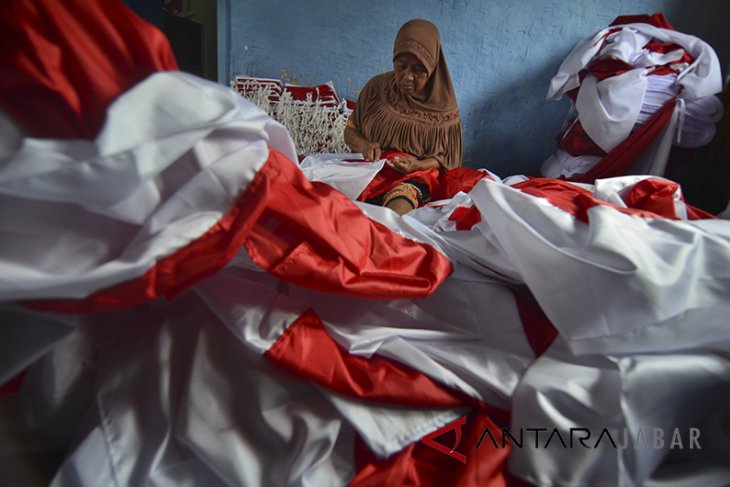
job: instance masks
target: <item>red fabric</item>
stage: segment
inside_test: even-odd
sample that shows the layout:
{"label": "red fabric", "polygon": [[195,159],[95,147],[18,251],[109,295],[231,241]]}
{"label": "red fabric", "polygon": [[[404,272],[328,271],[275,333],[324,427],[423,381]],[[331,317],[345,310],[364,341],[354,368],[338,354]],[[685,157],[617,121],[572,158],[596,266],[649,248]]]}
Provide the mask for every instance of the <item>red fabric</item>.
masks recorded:
{"label": "red fabric", "polygon": [[591,183],[597,179],[624,175],[628,173],[632,165],[661,132],[670,120],[676,104],[676,97],[670,100],[642,125],[634,130],[628,137],[611,151],[585,174],[572,176],[567,180],[578,182]]}
{"label": "red fabric", "polygon": [[471,407],[488,415],[501,426],[508,426],[510,422],[510,412],[487,404],[462,392],[452,390],[407,365],[379,356],[365,358],[352,355],[335,341],[327,331],[318,315],[312,310],[307,310],[288,327],[282,336],[263,354],[299,377],[303,377],[345,396],[362,400],[409,406],[434,408]]}
{"label": "red fabric", "polygon": [[25,301],[25,305],[38,309],[62,312],[93,313],[129,307],[164,296],[171,299],[202,279],[213,274],[226,265],[243,244],[255,262],[280,278],[311,288],[348,295],[394,299],[429,295],[451,272],[452,268],[448,259],[433,248],[401,237],[384,226],[369,219],[346,197],[325,184],[309,182],[293,163],[272,149],[267,162],[228,212],[206,233],[186,246],[161,259],[143,275],[137,278],[96,292],[85,299],[67,300]]}
{"label": "red fabric", "polygon": [[646,49],[653,52],[657,52],[666,54],[667,53],[679,50],[684,50],[683,47],[675,43],[667,42],[662,42],[654,40],[646,44],[644,47]]}
{"label": "red fabric", "polygon": [[558,334],[557,330],[546,315],[532,294],[526,289],[516,288],[511,290],[513,294],[528,342],[536,356],[542,355],[550,346]]}
{"label": "red fabric", "polygon": [[[377,486],[506,485],[506,459],[510,448],[495,448],[490,441],[483,441],[477,450],[476,445],[485,428],[489,428],[494,438],[501,438],[501,429],[489,418],[494,418],[503,427],[508,427],[510,419],[508,412],[486,405],[461,393],[452,391],[419,372],[403,364],[378,356],[367,359],[351,355],[336,343],[327,332],[318,316],[310,309],[296,320],[264,355],[297,376],[306,378],[348,397],[381,403],[420,407],[456,407],[471,406],[477,411],[469,417],[458,450],[466,457],[465,463],[424,442],[413,443],[389,459],[379,461],[360,440],[356,446],[356,476],[350,486]],[[457,446],[452,439],[432,434],[432,441],[450,447]]]}
{"label": "red fabric", "polygon": [[431,195],[433,201],[452,198],[460,191],[467,193],[482,179],[486,178],[493,180],[493,178],[486,172],[464,167],[459,167],[446,171],[440,174],[438,182]]}
{"label": "red fabric", "polygon": [[308,181],[297,167],[277,153],[262,169],[262,174],[247,189],[248,208],[260,208],[262,212],[245,243],[248,253],[258,265],[284,280],[321,291],[377,299],[394,299],[428,296],[453,271],[450,261],[432,247],[403,238],[386,227],[366,217],[358,207],[343,194],[326,184]]}
{"label": "red fabric", "polygon": [[[513,185],[513,187],[533,196],[544,198],[557,207],[571,214],[581,221],[588,223],[588,209],[600,205],[612,207],[620,212],[644,218],[660,218],[677,219],[674,208],[673,195],[678,186],[675,182],[650,178],[641,181],[630,190],[625,198],[628,208],[620,207],[594,197],[590,191],[559,179],[543,178],[533,178]],[[715,216],[686,204],[689,220],[717,218]]]}
{"label": "red fabric", "polygon": [[611,26],[635,23],[645,23],[660,28],[674,30],[673,26],[667,20],[663,13],[655,13],[651,15],[642,14],[644,15],[627,15],[619,16],[609,25]]}
{"label": "red fabric", "polygon": [[[676,219],[679,215],[676,215],[674,196],[681,186],[678,183],[662,179],[647,178],[634,185],[623,198],[626,205],[632,208],[649,211],[666,218]],[[717,217],[698,208],[685,204],[688,220],[709,219],[715,219]]]}
{"label": "red fabric", "polygon": [[666,218],[677,219],[674,201],[674,195],[679,189],[679,184],[669,181],[649,178],[641,181],[632,186],[623,199],[628,207],[646,210]]}
{"label": "red fabric", "polygon": [[311,87],[307,87],[288,85],[284,86],[284,91],[289,92],[294,100],[301,101],[307,101],[308,99],[312,101],[319,101],[323,106],[334,107],[339,106],[340,101],[332,84],[322,84]]}
{"label": "red fabric", "polygon": [[558,148],[574,156],[590,155],[591,156],[605,156],[606,152],[597,145],[587,134],[579,121],[575,120],[570,126],[565,133],[561,135],[558,141]]}
{"label": "red fabric", "polygon": [[0,397],[5,396],[10,396],[16,394],[19,390],[29,370],[30,369],[26,369],[5,383],[0,386]]}
{"label": "red fabric", "polygon": [[611,207],[620,212],[646,218],[656,218],[661,216],[652,212],[641,209],[627,208],[620,207],[598,199],[593,196],[590,191],[559,179],[545,178],[533,178],[513,185],[513,187],[533,196],[544,198],[560,209],[569,213],[579,220],[585,223],[589,222],[588,211],[592,207],[601,205]]}
{"label": "red fabric", "polygon": [[449,220],[456,222],[456,230],[471,230],[472,227],[481,221],[481,214],[476,206],[464,207],[458,206],[449,216]]}
{"label": "red fabric", "polygon": [[360,439],[356,444],[355,458],[357,472],[349,487],[400,487],[404,486],[433,487],[455,486],[462,487],[501,487],[514,484],[508,474],[506,460],[510,450],[510,445],[494,447],[489,439],[478,442],[486,427],[494,438],[501,438],[501,429],[491,421],[488,415],[478,412],[468,416],[459,443],[455,445],[453,439],[448,438],[440,443],[450,448],[456,446],[456,451],[465,457],[464,463],[422,442],[413,443],[391,457],[383,460],[375,457]]}
{"label": "red fabric", "polygon": [[160,31],[137,16],[118,0],[61,1],[55,0],[8,0],[3,2],[0,17],[0,106],[31,135],[38,137],[61,138],[93,138],[103,125],[107,106],[118,95],[153,72],[178,69],[175,58],[165,37]]}
{"label": "red fabric", "polygon": [[263,354],[299,377],[304,377],[345,396],[357,399],[392,404],[434,408],[471,407],[488,415],[501,426],[508,426],[511,420],[509,411],[494,407],[461,392],[452,390],[407,365],[379,356],[364,358],[352,355],[337,343],[326,330],[321,320],[313,310],[307,310],[288,327],[282,336]]}
{"label": "red fabric", "polygon": [[602,57],[591,63],[588,69],[591,74],[599,80],[603,80],[635,69],[634,67],[622,60],[611,57]]}
{"label": "red fabric", "polygon": [[[383,195],[403,182],[410,179],[424,183],[428,188],[430,194],[434,191],[438,184],[439,174],[439,169],[433,169],[423,170],[405,174],[396,171],[386,166],[382,168],[358,197],[357,201],[366,201],[377,197]],[[388,149],[381,152],[381,157],[390,160],[396,157],[413,157],[404,153]]]}
{"label": "red fabric", "polygon": [[[533,178],[520,182],[511,186],[533,196],[544,198],[557,207],[571,214],[581,221],[588,222],[587,209],[601,203],[594,199],[590,191],[558,179],[546,178]],[[587,206],[586,202],[592,203]]]}
{"label": "red fabric", "polygon": [[[486,172],[464,167],[460,167],[441,172],[436,168],[403,174],[384,166],[358,197],[357,201],[366,201],[384,194],[406,180],[415,179],[427,185],[430,193],[430,201],[452,198],[458,191],[469,192],[479,180],[490,177]],[[412,157],[407,154],[391,150],[383,150],[381,157],[391,160],[395,157]]]}
{"label": "red fabric", "polygon": [[[284,334],[264,354],[297,376],[306,378],[346,396],[365,400],[406,406],[429,407],[454,407],[463,406],[467,400],[463,395],[452,392],[423,374],[405,365],[396,363],[378,356],[367,358],[358,357],[350,354],[336,343],[327,332],[317,314],[310,309],[288,327]],[[471,399],[472,404],[477,402]]]}

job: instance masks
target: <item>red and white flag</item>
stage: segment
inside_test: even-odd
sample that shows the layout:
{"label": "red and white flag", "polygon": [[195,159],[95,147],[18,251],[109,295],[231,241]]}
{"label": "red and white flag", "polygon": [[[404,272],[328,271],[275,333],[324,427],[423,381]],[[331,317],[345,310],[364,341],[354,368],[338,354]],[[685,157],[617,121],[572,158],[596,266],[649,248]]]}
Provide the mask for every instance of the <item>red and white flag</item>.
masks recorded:
{"label": "red and white flag", "polygon": [[[402,485],[641,484],[673,476],[710,479],[727,478],[727,436],[718,425],[727,419],[730,336],[726,319],[730,306],[730,227],[685,204],[677,184],[659,178],[627,177],[583,185],[548,179],[479,177],[449,197],[401,218],[384,208],[357,203],[330,184],[308,180],[298,165],[287,131],[228,88],[177,72],[165,41],[118,2],[37,2],[10,2],[16,37],[33,28],[82,66],[100,52],[117,52],[121,58],[103,56],[110,78],[68,68],[44,78],[51,51],[20,42],[3,60],[0,99],[6,115],[0,164],[0,291],[2,383],[25,370],[12,385],[28,441],[7,446],[9,455],[25,458],[31,445],[65,454],[52,485]],[[537,437],[517,444],[503,436],[542,430],[560,435],[578,428],[595,442],[604,429],[616,439],[622,430],[637,444],[639,432],[661,430],[667,439],[660,447],[598,450]],[[41,120],[38,105],[13,102],[21,78],[64,108]],[[719,446],[716,455],[690,455],[691,439]],[[132,77],[119,60],[149,59]],[[677,449],[672,428],[682,428],[687,451]],[[48,31],[45,17],[71,28]]]}

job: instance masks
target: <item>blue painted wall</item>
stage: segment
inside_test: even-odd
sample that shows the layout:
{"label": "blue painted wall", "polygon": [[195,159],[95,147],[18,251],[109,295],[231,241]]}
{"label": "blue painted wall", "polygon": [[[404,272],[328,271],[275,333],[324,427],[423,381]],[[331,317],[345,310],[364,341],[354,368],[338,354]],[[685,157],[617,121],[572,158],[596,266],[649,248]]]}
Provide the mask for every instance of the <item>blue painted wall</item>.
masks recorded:
{"label": "blue painted wall", "polygon": [[236,74],[277,78],[300,84],[315,84],[332,80],[341,96],[356,99],[358,91],[372,75],[392,69],[392,46],[395,34],[402,23],[411,18],[427,18],[439,26],[444,50],[460,105],[464,132],[464,164],[473,167],[488,167],[498,174],[536,173],[541,163],[555,148],[554,137],[560,130],[569,109],[568,101],[548,102],[545,98],[549,81],[564,58],[577,42],[608,25],[619,14],[663,12],[677,30],[703,38],[717,49],[725,73],[730,56],[726,31],[730,10],[728,0],[613,0],[449,0],[377,0],[366,2],[351,0],[296,1],[292,0],[219,0],[219,75],[226,84]]}

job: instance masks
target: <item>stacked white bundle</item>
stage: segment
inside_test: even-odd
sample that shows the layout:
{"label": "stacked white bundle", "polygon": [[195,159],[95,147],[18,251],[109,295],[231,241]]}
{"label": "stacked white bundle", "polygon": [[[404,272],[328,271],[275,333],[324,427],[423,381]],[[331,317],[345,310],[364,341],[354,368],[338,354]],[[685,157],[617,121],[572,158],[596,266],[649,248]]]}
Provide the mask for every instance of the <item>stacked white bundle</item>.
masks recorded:
{"label": "stacked white bundle", "polygon": [[[507,485],[505,470],[536,485],[726,485],[730,474],[730,374],[730,224],[716,220],[685,220],[691,212],[674,182],[640,176],[606,179],[587,185],[519,177],[482,179],[469,193],[417,209],[402,217],[384,207],[348,201],[341,193],[303,178],[291,141],[281,125],[222,86],[181,73],[162,72],[146,78],[114,101],[100,135],[93,141],[22,138],[0,162],[0,385],[33,363],[21,389],[3,405],[18,413],[0,418],[0,436],[15,439],[21,431],[34,441],[7,441],[2,451],[15,471],[30,454],[64,451],[64,460],[50,485],[306,485],[327,486],[362,485],[372,469],[357,469],[355,434],[387,470],[410,455],[449,422],[465,423],[463,465],[441,449],[416,474],[426,478],[433,472],[453,472],[453,480],[438,485]],[[511,411],[510,429],[524,446],[491,448],[485,424],[464,416],[476,403]],[[522,313],[515,284],[528,291],[553,326]],[[30,300],[54,306],[89,306],[39,314],[15,302]],[[455,214],[467,207],[480,215],[468,229],[453,225]],[[631,205],[650,189],[659,198],[637,213]],[[111,307],[106,313],[90,313],[95,302]],[[335,175],[324,174],[337,187]]]}
{"label": "stacked white bundle", "polygon": [[709,143],[715,135],[716,125],[721,119],[723,112],[723,105],[719,98],[713,95],[695,98],[686,97],[679,88],[676,75],[666,75],[664,76],[647,76],[647,84],[646,91],[635,126],[643,125],[660,108],[673,97],[678,96],[678,122],[674,134],[673,144],[681,147],[690,148],[700,147]]}
{"label": "stacked white bundle", "polygon": [[[609,153],[629,136],[633,130],[642,125],[670,100],[676,97],[678,102],[668,127],[658,138],[657,146],[662,146],[661,151],[655,148],[648,156],[650,160],[634,166],[633,171],[640,174],[662,175],[671,144],[686,147],[698,147],[706,144],[714,137],[716,123],[722,115],[722,103],[714,96],[721,91],[720,68],[716,53],[708,44],[696,37],[642,23],[633,23],[605,29],[579,43],[562,63],[549,88],[548,99],[560,100],[564,94],[578,88],[575,107],[578,113],[577,121],[581,124],[587,137],[604,152]],[[587,155],[558,152],[547,159],[540,170],[545,177],[571,176],[585,173],[601,159],[598,153]],[[631,70],[600,78],[589,73],[581,80],[581,72],[590,68],[595,61],[610,59],[632,66]],[[677,49],[662,52],[668,43],[676,45]],[[694,61],[688,64],[686,55]]]}

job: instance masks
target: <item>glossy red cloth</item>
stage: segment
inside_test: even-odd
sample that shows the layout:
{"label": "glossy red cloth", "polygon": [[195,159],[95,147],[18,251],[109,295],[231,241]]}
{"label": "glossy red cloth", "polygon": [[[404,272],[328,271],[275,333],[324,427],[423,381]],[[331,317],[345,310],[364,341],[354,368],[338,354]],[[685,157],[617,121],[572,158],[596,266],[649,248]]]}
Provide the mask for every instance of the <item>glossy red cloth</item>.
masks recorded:
{"label": "glossy red cloth", "polygon": [[544,312],[535,298],[527,288],[513,288],[511,290],[515,299],[525,335],[535,355],[540,356],[548,349],[558,334],[557,330]]}
{"label": "glossy red cloth", "polygon": [[267,351],[265,355],[299,377],[303,377],[348,397],[397,405],[423,407],[457,407],[476,403],[476,400],[467,398],[464,394],[458,394],[435,382],[427,376],[405,365],[377,356],[366,358],[351,355],[330,337],[320,319],[314,311],[308,310],[289,326],[283,336],[276,341]]}
{"label": "glossy red cloth", "polygon": [[356,200],[361,201],[367,201],[377,197],[383,195],[407,180],[414,180],[427,185],[430,194],[438,186],[439,169],[432,169],[417,171],[405,174],[392,169],[386,166],[382,168]]}
{"label": "glossy red cloth", "polygon": [[648,218],[655,218],[660,215],[640,209],[623,208],[596,198],[586,189],[558,179],[548,178],[533,178],[513,185],[513,187],[531,195],[547,199],[551,204],[572,215],[579,220],[586,223],[589,221],[588,214],[589,209],[600,205],[612,207],[621,212]]}
{"label": "glossy red cloth", "polygon": [[597,145],[586,133],[584,128],[579,120],[574,120],[567,131],[559,136],[558,141],[558,148],[574,156],[605,156],[606,152]]}
{"label": "glossy red cloth", "polygon": [[82,300],[50,300],[25,302],[26,306],[51,311],[93,313],[129,307],[161,297],[172,298],[202,279],[216,272],[228,263],[243,244],[256,263],[278,277],[314,289],[355,296],[392,299],[425,296],[431,293],[453,271],[450,261],[432,247],[403,238],[382,225],[367,218],[348,198],[324,183],[310,183],[292,162],[272,149],[269,159],[229,211],[206,233],[186,246],[163,258],[140,277],[99,291]]}
{"label": "glossy red cloth", "polygon": [[[513,187],[531,195],[547,199],[550,203],[571,214],[581,221],[588,222],[588,210],[593,207],[601,205],[611,207],[620,212],[646,218],[659,218],[676,219],[680,218],[675,209],[674,194],[678,187],[677,183],[662,179],[648,178],[641,181],[628,190],[624,200],[628,208],[621,207],[596,198],[586,189],[558,179],[546,178],[533,178],[513,185]],[[717,217],[686,204],[688,219],[704,219]]]}
{"label": "glossy red cloth", "polygon": [[0,15],[0,106],[32,136],[54,138],[93,138],[102,126],[108,104],[120,94],[153,72],[177,69],[176,61],[166,38],[158,29],[141,19],[118,0],[85,0],[69,1],[47,0],[7,0],[3,4]]}
{"label": "glossy red cloth", "polygon": [[604,57],[596,60],[589,66],[588,71],[599,80],[603,80],[615,76],[625,73],[634,69],[634,67],[622,60],[612,57]]}
{"label": "glossy red cloth", "polygon": [[458,230],[471,230],[472,227],[481,221],[481,214],[476,206],[463,207],[459,205],[449,216],[449,220],[455,222],[456,228]]}
{"label": "glossy red cloth", "polygon": [[460,191],[467,193],[483,178],[493,179],[488,173],[481,171],[465,167],[458,167],[450,170],[444,171],[439,175],[438,184],[433,190],[431,196],[432,201],[452,198]]}
{"label": "glossy red cloth", "polygon": [[[429,190],[431,201],[452,198],[458,191],[469,192],[478,181],[490,175],[485,172],[463,167],[458,167],[444,172],[437,169],[430,169],[404,174],[384,166],[358,197],[357,201],[367,201],[384,194],[406,180],[416,180],[426,185]],[[390,160],[397,156],[406,157],[412,157],[407,154],[390,150],[384,150],[382,154],[383,158]]]}
{"label": "glossy red cloth", "polygon": [[296,166],[275,153],[246,191],[249,211],[261,213],[245,242],[249,255],[260,266],[280,278],[319,291],[378,299],[395,299],[430,295],[453,270],[450,261],[431,246],[408,240],[393,232],[385,226],[370,219],[346,196],[325,183],[310,182]]}
{"label": "glossy red cloth", "polygon": [[[439,173],[439,169],[432,169],[417,171],[410,173],[404,174],[385,166],[378,173],[358,197],[357,201],[367,201],[377,197],[383,195],[403,182],[407,180],[416,180],[424,184],[428,187],[429,193],[432,193],[438,184]],[[413,157],[409,155],[401,152],[390,150],[384,150],[380,157],[390,160],[396,157]]]}
{"label": "glossy red cloth", "polygon": [[[636,184],[628,191],[624,197],[625,203],[631,208],[639,209],[649,211],[666,218],[676,218],[675,201],[674,196],[681,186],[678,183],[662,179],[649,178],[641,181]],[[716,216],[685,203],[688,220],[709,219],[713,219],[717,218]]]}
{"label": "glossy red cloth", "polygon": [[663,13],[655,13],[651,15],[642,14],[638,15],[625,15],[616,17],[610,26],[620,25],[634,23],[645,23],[660,28],[674,30],[673,26],[667,20]]}
{"label": "glossy red cloth", "polygon": [[265,355],[289,371],[348,397],[381,403],[420,407],[472,407],[476,412],[468,418],[463,436],[457,446],[451,438],[433,438],[434,442],[451,447],[459,446],[458,450],[465,458],[465,463],[420,441],[409,445],[389,459],[379,461],[360,440],[356,445],[356,475],[350,486],[427,486],[455,485],[504,486],[507,473],[506,459],[510,450],[510,446],[495,448],[490,441],[484,441],[476,448],[484,429],[488,428],[494,438],[501,438],[501,430],[491,417],[503,427],[509,426],[509,413],[486,405],[475,399],[449,389],[410,367],[382,357],[361,358],[350,354],[336,343],[327,332],[317,314],[309,310],[289,326],[283,336],[268,349]]}

